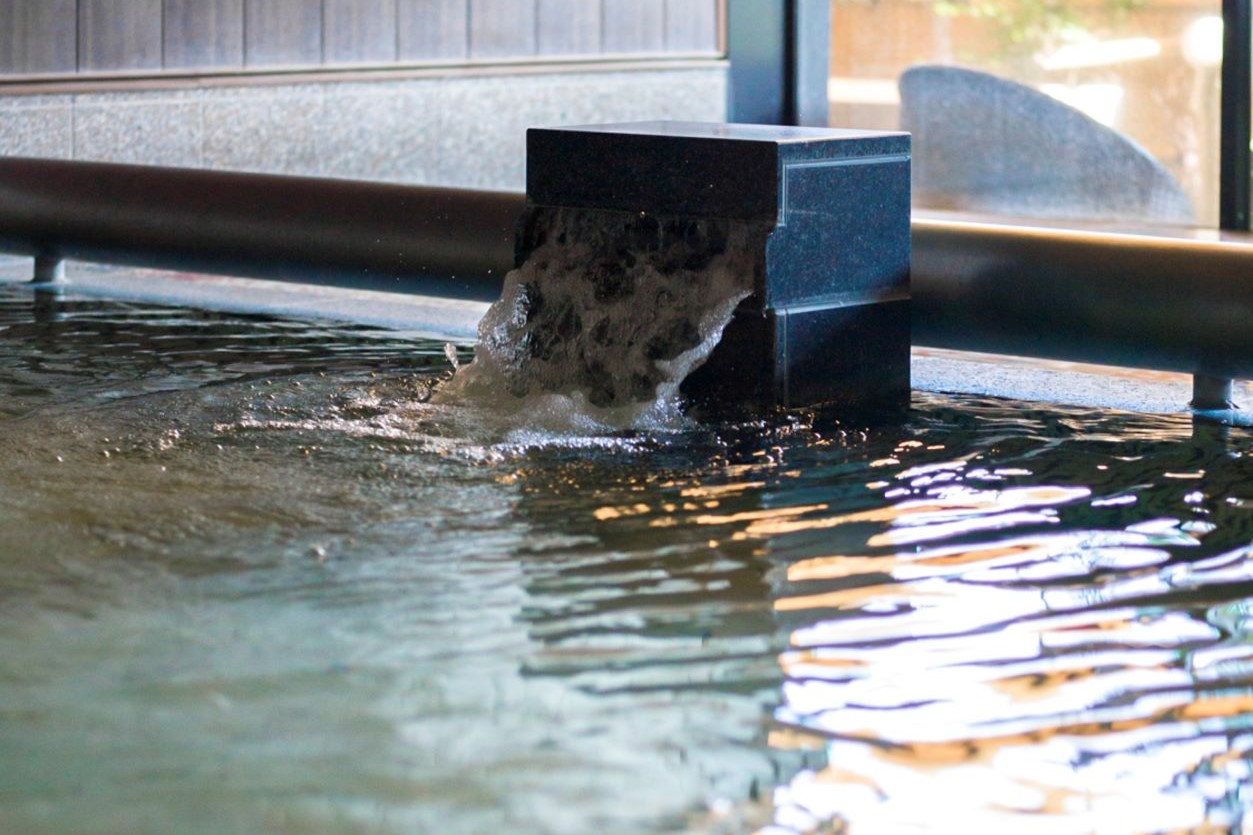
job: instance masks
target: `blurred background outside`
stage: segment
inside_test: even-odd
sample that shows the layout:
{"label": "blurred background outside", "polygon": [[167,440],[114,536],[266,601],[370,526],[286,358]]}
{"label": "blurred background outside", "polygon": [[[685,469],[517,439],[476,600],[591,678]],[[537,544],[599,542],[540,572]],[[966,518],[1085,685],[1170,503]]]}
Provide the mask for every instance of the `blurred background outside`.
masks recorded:
{"label": "blurred background outside", "polygon": [[[1218,0],[833,0],[829,91],[831,125],[846,127],[896,129],[901,125],[901,99],[898,80],[905,69],[918,64],[959,65],[1015,81],[1064,103],[1132,140],[1164,167],[1188,196],[1197,226],[1217,224],[1219,149],[1220,68],[1222,52],[1221,8]],[[964,113],[954,115],[971,123],[963,127],[975,136],[982,128],[977,117]],[[969,151],[986,153],[977,143]]]}

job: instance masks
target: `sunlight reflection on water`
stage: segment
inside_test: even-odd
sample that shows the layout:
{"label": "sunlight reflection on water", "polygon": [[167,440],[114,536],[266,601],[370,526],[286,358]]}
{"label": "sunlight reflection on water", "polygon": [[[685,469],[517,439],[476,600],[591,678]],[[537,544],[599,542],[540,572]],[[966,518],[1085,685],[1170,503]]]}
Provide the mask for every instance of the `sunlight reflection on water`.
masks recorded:
{"label": "sunlight reflection on water", "polygon": [[1186,420],[920,394],[905,425],[876,428],[829,425],[805,415],[650,433],[544,431],[473,403],[430,403],[430,391],[449,370],[441,345],[371,331],[63,299],[54,318],[34,316],[24,290],[5,291],[0,310],[0,830],[28,832],[668,832],[1137,832],[1239,830],[1253,784],[1253,486],[1249,431],[1194,427]]}
{"label": "sunlight reflection on water", "polygon": [[[968,471],[963,462],[901,471],[894,479],[924,494],[875,511],[749,526],[760,537],[858,521],[882,523],[884,529],[867,537],[869,548],[915,546],[879,556],[819,556],[788,564],[777,587],[775,611],[813,613],[789,633],[791,648],[779,657],[786,678],[773,745],[822,747],[830,763],[825,769],[804,771],[776,791],[773,832],[808,832],[825,821],[839,820],[850,832],[928,831],[1144,832],[1238,826],[1245,810],[1253,700],[1248,687],[1253,655],[1242,632],[1228,633],[1213,624],[1215,609],[1185,603],[1240,592],[1253,580],[1253,546],[1158,568],[1214,530],[1212,523],[1158,517],[1113,529],[1075,529],[1053,533],[1062,506],[1087,500],[1094,509],[1129,504],[1091,498],[1090,488],[1036,486],[988,491],[918,477],[924,473],[955,473],[976,482],[987,480],[987,470]],[[987,531],[1036,526],[1037,534],[978,541]],[[1206,657],[1217,652],[1227,667],[1216,681]]]}

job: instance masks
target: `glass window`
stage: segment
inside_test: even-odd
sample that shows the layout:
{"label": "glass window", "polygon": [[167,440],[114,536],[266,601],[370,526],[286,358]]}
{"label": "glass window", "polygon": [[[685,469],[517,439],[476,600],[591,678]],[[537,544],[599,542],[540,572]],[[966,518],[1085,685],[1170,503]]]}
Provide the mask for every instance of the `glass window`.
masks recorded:
{"label": "glass window", "polygon": [[832,126],[912,130],[916,207],[1036,217],[1214,226],[1217,222],[1221,37],[1220,6],[1212,0],[832,0],[832,65],[828,87]]}

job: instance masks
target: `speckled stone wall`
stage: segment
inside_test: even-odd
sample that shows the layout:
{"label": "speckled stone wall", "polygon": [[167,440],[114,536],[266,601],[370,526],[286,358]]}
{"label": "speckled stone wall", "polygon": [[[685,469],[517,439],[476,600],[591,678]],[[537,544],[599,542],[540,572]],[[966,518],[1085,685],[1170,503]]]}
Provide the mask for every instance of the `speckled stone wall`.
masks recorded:
{"label": "speckled stone wall", "polygon": [[523,189],[526,127],[659,119],[723,121],[726,115],[727,79],[724,66],[707,66],[607,72],[577,72],[416,78],[365,82],[337,82],[55,95],[0,95],[0,154],[241,170],[515,190]]}

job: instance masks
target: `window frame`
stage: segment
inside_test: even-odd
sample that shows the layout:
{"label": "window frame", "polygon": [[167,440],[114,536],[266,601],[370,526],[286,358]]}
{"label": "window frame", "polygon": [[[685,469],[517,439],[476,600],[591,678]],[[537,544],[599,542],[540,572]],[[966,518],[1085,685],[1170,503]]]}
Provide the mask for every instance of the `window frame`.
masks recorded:
{"label": "window frame", "polygon": [[[823,126],[827,124],[826,84],[830,53],[830,0],[728,0],[725,18],[727,53],[730,64],[729,121],[770,124]],[[1224,43],[1222,68],[1220,148],[1220,230],[1245,231],[1250,230],[1251,134],[1250,88],[1253,77],[1253,0],[1223,0]]]}

